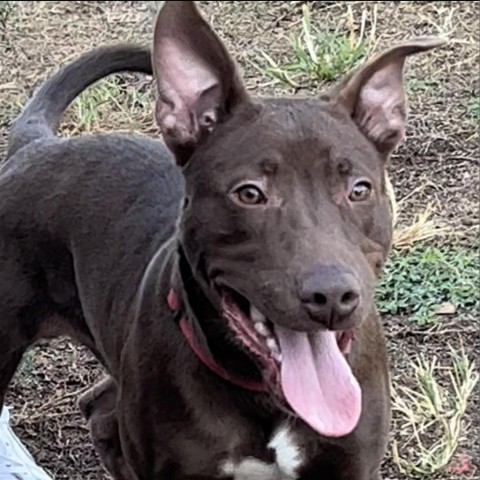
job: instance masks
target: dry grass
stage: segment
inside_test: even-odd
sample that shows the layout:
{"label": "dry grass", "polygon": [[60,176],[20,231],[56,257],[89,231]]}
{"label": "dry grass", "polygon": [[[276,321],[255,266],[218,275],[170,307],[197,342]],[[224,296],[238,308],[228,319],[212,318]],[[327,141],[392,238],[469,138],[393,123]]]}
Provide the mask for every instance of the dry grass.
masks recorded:
{"label": "dry grass", "polygon": [[[416,243],[425,242],[452,234],[452,229],[447,226],[439,226],[436,221],[432,219],[433,205],[428,204],[425,210],[415,215],[413,222],[402,226],[398,226],[399,217],[401,212],[401,205],[405,199],[402,201],[397,201],[395,191],[388,174],[386,177],[386,190],[390,201],[392,214],[392,222],[394,229],[393,242],[392,246],[396,249],[408,248]],[[408,196],[414,195],[415,191],[412,191]]]}
{"label": "dry grass", "polygon": [[[410,478],[414,475],[424,477],[433,475],[446,469],[451,463],[460,443],[467,436],[467,425],[465,415],[472,393],[480,378],[475,365],[468,357],[465,351],[456,352],[450,347],[450,365],[440,366],[437,358],[426,359],[421,356],[415,360],[412,374],[414,379],[412,388],[402,385],[403,381],[393,390],[393,410],[398,414],[395,426],[396,435],[392,447],[394,460],[401,472]],[[442,387],[440,378],[447,379]]]}
{"label": "dry grass", "polygon": [[416,215],[414,221],[409,225],[399,228],[394,231],[393,246],[397,249],[406,248],[411,246],[416,243],[424,242],[428,242],[434,239],[443,238],[453,233],[452,230],[449,226],[439,226],[436,221],[432,218],[433,207],[430,203],[424,211]]}

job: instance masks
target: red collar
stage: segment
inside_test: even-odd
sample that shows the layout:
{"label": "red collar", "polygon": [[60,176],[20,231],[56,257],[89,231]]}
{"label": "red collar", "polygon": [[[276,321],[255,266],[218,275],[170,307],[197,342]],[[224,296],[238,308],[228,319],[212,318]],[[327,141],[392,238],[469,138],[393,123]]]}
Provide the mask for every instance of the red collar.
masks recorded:
{"label": "red collar", "polygon": [[[216,374],[225,380],[233,384],[241,387],[245,389],[257,392],[264,392],[268,390],[263,383],[242,379],[234,376],[216,362],[214,358],[205,351],[203,349],[195,337],[187,319],[186,316],[182,316],[179,323],[181,331],[191,349],[202,362],[207,367]],[[171,289],[167,297],[167,301],[168,305],[172,311],[177,312],[180,310],[180,301],[175,291]]]}

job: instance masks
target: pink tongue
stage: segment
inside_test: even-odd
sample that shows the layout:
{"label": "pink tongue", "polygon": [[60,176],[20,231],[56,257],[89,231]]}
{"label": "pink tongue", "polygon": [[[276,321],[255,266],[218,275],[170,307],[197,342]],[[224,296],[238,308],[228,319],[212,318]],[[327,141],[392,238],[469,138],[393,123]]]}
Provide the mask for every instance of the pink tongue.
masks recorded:
{"label": "pink tongue", "polygon": [[281,380],[283,392],[289,405],[305,422],[322,435],[332,437],[340,437],[348,434],[356,427],[361,411],[361,392],[360,387],[345,358],[338,348],[335,333],[330,331],[310,333],[293,331],[276,325],[275,329],[280,345],[282,354],[281,373]]}

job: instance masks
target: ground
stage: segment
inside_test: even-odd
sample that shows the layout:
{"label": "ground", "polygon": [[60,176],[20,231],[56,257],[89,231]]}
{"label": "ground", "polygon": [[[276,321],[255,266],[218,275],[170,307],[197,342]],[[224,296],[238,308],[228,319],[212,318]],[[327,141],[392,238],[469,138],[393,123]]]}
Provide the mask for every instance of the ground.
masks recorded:
{"label": "ground", "polygon": [[[301,39],[303,6],[309,7],[312,27],[341,39],[362,38],[374,51],[390,47],[395,41],[418,35],[447,34],[451,42],[433,53],[409,59],[406,71],[409,115],[406,143],[400,147],[391,160],[390,175],[398,206],[397,240],[379,297],[390,353],[395,405],[391,445],[384,466],[384,478],[392,480],[404,478],[475,479],[480,467],[480,423],[478,414],[479,386],[475,381],[475,366],[479,363],[477,258],[479,214],[478,179],[480,99],[479,70],[479,2],[200,2],[203,10],[241,66],[250,90],[257,94],[313,94],[331,82],[324,66],[312,74],[311,56],[304,57],[305,48],[293,52],[291,38]],[[61,65],[95,45],[120,41],[134,41],[149,45],[154,14],[160,2],[103,1],[47,2],[1,2],[0,9],[0,161],[4,156],[10,122],[35,87]],[[16,433],[24,440],[38,462],[57,479],[88,480],[107,478],[92,448],[85,425],[76,408],[77,396],[103,373],[88,351],[66,339],[40,344],[28,353],[8,395]],[[112,80],[96,85],[69,109],[60,128],[63,136],[102,130],[135,130],[156,135],[149,80],[125,75],[126,81]],[[334,54],[345,55],[347,67],[351,59],[348,45],[334,47]],[[416,383],[414,364],[423,357],[425,363]],[[341,76],[345,65],[335,64],[332,72]],[[267,53],[280,70],[273,68],[262,53]],[[293,62],[289,79],[285,76],[286,65]],[[331,41],[320,36],[314,40],[320,44]],[[434,313],[441,306],[444,314]]]}

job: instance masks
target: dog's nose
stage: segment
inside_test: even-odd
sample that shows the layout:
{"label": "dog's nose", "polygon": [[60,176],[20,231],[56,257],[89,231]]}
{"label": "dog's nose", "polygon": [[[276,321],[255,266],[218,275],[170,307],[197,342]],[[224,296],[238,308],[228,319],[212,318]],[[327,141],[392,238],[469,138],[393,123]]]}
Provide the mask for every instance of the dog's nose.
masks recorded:
{"label": "dog's nose", "polygon": [[306,308],[312,320],[332,330],[344,330],[353,327],[352,321],[352,315],[357,308],[360,302],[360,288],[356,279],[352,273],[340,267],[322,266],[318,266],[307,274],[301,282],[299,295]]}

